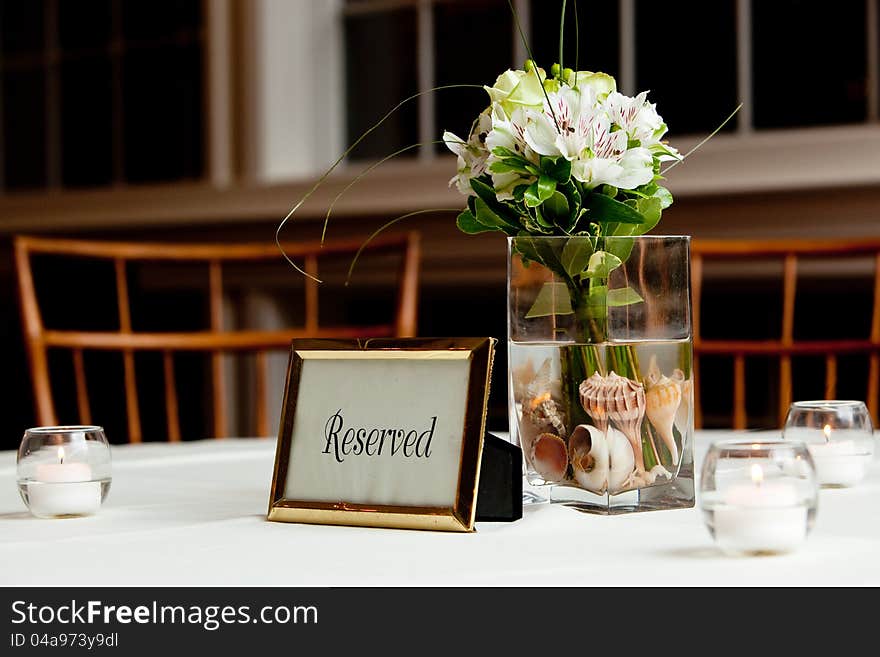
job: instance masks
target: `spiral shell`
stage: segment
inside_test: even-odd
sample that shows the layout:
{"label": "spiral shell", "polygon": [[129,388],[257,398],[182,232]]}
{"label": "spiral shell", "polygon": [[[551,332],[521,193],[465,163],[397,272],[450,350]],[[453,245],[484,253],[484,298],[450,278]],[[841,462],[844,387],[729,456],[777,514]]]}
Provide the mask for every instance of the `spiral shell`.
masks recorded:
{"label": "spiral shell", "polygon": [[644,386],[640,383],[618,375],[613,371],[603,377],[597,372],[579,386],[580,400],[585,410],[591,417],[600,431],[607,431],[609,420],[623,433],[632,446],[637,468],[640,472],[644,472],[644,462],[641,446],[641,424],[645,414],[646,406]]}
{"label": "spiral shell", "polygon": [[673,429],[676,414],[682,401],[682,384],[684,376],[681,370],[674,370],[672,378],[662,375],[656,363],[656,359],[652,359],[649,373],[646,379],[647,384],[646,399],[646,412],[648,419],[657,431],[670,453],[673,465],[677,464],[679,459],[678,449],[675,439]]}
{"label": "spiral shell", "polygon": [[565,420],[561,405],[557,401],[557,397],[554,393],[554,386],[550,376],[551,368],[551,362],[549,358],[543,362],[541,367],[526,387],[526,394],[522,407],[523,416],[540,432],[553,431],[561,435],[566,435]]}
{"label": "spiral shell", "polygon": [[610,466],[608,447],[605,434],[596,427],[584,424],[580,424],[575,428],[569,440],[569,456],[572,466],[574,479],[582,488],[599,495],[607,490]]}

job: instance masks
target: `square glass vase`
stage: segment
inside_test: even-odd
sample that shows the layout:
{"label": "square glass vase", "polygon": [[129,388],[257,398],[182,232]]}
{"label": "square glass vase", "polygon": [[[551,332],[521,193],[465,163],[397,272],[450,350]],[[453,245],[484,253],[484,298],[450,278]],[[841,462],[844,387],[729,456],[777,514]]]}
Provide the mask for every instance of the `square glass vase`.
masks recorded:
{"label": "square glass vase", "polygon": [[693,448],[694,382],[690,299],[689,236],[592,237],[527,237],[508,238],[508,303],[509,415],[512,439],[522,447],[527,487],[537,500],[565,504],[587,512],[610,514],[691,507],[695,506]]}

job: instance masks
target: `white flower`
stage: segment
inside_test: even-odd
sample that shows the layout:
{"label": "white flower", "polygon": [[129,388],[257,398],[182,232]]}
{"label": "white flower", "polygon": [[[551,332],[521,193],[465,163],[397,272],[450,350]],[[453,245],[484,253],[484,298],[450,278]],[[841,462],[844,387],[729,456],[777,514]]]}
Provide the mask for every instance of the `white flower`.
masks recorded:
{"label": "white flower", "polygon": [[611,76],[602,72],[580,71],[574,72],[566,68],[565,79],[565,83],[569,86],[580,90],[589,89],[595,98],[602,99],[609,94],[616,91],[616,80]]}
{"label": "white flower", "polygon": [[529,120],[525,133],[526,142],[535,152],[548,157],[564,157],[569,160],[576,160],[589,144],[590,125],[593,119],[593,97],[588,88],[582,93],[569,87],[562,87],[559,91],[548,94],[549,103],[546,100],[541,111],[530,110],[527,115]]}
{"label": "white flower", "polygon": [[519,70],[507,70],[499,76],[492,87],[484,87],[490,96],[491,104],[501,104],[505,112],[510,116],[518,106],[525,107],[540,107],[544,100],[543,84],[546,79],[546,74],[543,69],[531,66],[529,71]]}
{"label": "white flower", "polygon": [[632,98],[614,91],[607,96],[606,105],[611,121],[616,124],[627,134],[630,139],[639,141],[641,146],[649,147],[659,142],[666,131],[666,126],[656,110],[656,105],[646,102],[647,92],[643,92]]}
{"label": "white flower", "polygon": [[525,138],[525,134],[527,118],[524,108],[517,106],[509,117],[500,102],[492,105],[492,128],[486,139],[486,147],[490,153],[488,164],[497,198],[501,200],[513,200],[513,189],[522,184],[530,184],[535,181],[535,176],[528,176],[519,172],[491,172],[492,163],[505,159],[494,154],[495,149],[500,147],[518,155],[537,165],[539,159],[535,153],[528,145]]}
{"label": "white flower", "polygon": [[603,111],[596,112],[590,125],[589,144],[585,153],[572,164],[572,175],[591,189],[604,183],[622,189],[632,189],[649,182],[653,179],[653,156],[649,149],[641,147],[627,149],[628,135],[622,130],[612,131],[610,117]]}
{"label": "white flower", "polygon": [[443,141],[447,146],[457,157],[457,173],[449,182],[450,187],[455,185],[461,194],[468,195],[473,195],[474,193],[470,185],[470,179],[481,175],[486,171],[489,152],[486,146],[487,135],[492,128],[492,121],[487,108],[477,119],[473,125],[467,142],[449,131],[443,133]]}

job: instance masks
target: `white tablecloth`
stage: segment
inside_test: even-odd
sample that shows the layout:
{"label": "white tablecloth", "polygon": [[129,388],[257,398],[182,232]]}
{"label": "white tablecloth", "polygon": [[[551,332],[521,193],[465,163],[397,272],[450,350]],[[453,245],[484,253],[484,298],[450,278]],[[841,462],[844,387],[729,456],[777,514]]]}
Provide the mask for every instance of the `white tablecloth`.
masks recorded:
{"label": "white tablecloth", "polygon": [[[15,452],[0,452],[0,585],[649,585],[880,585],[880,465],[875,460],[867,480],[855,489],[821,491],[816,528],[800,552],[783,556],[743,559],[724,558],[713,546],[698,508],[609,517],[585,514],[557,505],[528,506],[522,520],[515,523],[478,523],[477,533],[465,534],[272,523],[265,520],[274,456],[274,440],[245,439],[171,444],[151,444],[114,447],[113,483],[106,503],[98,515],[86,519],[42,520],[29,516],[15,486]],[[697,435],[698,460],[710,442],[731,434],[707,431]]]}

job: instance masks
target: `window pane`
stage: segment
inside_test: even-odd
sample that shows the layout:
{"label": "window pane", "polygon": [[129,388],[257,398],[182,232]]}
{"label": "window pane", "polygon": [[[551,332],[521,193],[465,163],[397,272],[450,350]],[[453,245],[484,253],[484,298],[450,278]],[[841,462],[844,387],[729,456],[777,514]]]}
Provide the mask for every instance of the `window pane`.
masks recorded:
{"label": "window pane", "polygon": [[[582,70],[601,71],[617,77],[619,73],[619,9],[617,0],[598,2],[594,0],[577,0],[579,43],[577,49],[578,68]],[[559,59],[558,43],[561,2],[548,2],[544,0],[531,0],[531,47],[538,64],[549,71],[549,67]],[[564,66],[575,69],[576,40],[573,2],[567,2],[568,10],[564,40]]]}
{"label": "window pane", "polygon": [[103,49],[108,46],[111,32],[111,5],[110,0],[77,0],[76,2],[62,1],[58,3],[59,17],[58,25],[59,29],[59,42],[64,55],[71,50],[90,49]]}
{"label": "window pane", "polygon": [[[476,0],[471,2],[436,5],[434,11],[434,40],[436,51],[436,85],[463,84],[492,85],[499,74],[512,66],[512,19],[506,0]],[[475,118],[488,104],[488,97],[485,91],[476,89],[452,89],[438,92],[434,95],[437,121],[434,132],[439,140],[444,130],[450,130],[465,139]],[[436,151],[441,152],[449,151],[444,144],[438,144]]]}
{"label": "window pane", "polygon": [[42,54],[44,43],[44,2],[28,0],[0,0],[0,40],[2,40],[2,51],[5,56],[20,54]]}
{"label": "window pane", "polygon": [[183,36],[192,37],[202,24],[200,0],[177,0],[173,2],[150,0],[126,0],[122,3],[123,36],[128,41],[153,41]]}
{"label": "window pane", "polygon": [[[347,130],[348,144],[352,143],[399,102],[417,92],[416,16],[412,9],[346,16],[345,21],[347,112]],[[418,101],[413,100],[403,106],[363,141],[351,155],[351,159],[377,159],[417,141]]]}
{"label": "window pane", "polygon": [[134,182],[162,181],[200,177],[203,171],[202,80],[202,52],[199,44],[166,48],[138,48],[127,51],[123,59],[124,153],[125,179]]}
{"label": "window pane", "polygon": [[[700,0],[682,0],[672,3],[638,0],[636,4],[636,86],[638,91],[649,90],[649,100],[657,103],[657,109],[667,124],[672,135],[711,132],[737,107],[735,0],[718,0],[711,2]],[[735,130],[735,121],[730,121],[724,130]]]}
{"label": "window pane", "polygon": [[752,2],[754,123],[756,127],[771,128],[847,123],[864,121],[866,117],[866,55],[865,2],[861,0],[841,0],[828,7],[800,0],[778,0],[774,2]]}
{"label": "window pane", "polygon": [[105,55],[85,57],[64,61],[61,67],[61,92],[62,184],[66,186],[92,186],[112,183],[112,124],[111,67],[109,57]]}
{"label": "window pane", "polygon": [[15,70],[5,70],[3,77],[3,142],[2,147],[4,159],[5,185],[7,189],[13,190],[40,187],[46,185],[45,88],[45,73],[41,67]]}

